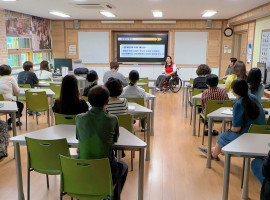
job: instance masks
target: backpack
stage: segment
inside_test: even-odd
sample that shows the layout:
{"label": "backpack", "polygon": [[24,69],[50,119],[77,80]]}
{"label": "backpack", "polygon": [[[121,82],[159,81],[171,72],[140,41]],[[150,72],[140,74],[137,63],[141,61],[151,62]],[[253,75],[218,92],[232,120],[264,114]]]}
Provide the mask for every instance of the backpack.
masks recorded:
{"label": "backpack", "polygon": [[0,159],[4,157],[8,157],[7,148],[9,144],[9,138],[8,127],[7,123],[1,120],[0,121]]}
{"label": "backpack", "polygon": [[77,68],[74,70],[74,74],[87,74],[88,72],[88,68]]}

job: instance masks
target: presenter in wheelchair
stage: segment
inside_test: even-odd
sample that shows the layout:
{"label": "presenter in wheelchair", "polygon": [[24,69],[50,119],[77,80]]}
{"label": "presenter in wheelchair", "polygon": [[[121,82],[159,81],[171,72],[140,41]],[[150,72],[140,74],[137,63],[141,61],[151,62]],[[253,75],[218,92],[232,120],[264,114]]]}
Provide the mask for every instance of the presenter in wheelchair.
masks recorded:
{"label": "presenter in wheelchair", "polygon": [[156,87],[159,88],[161,88],[163,82],[166,80],[168,81],[174,73],[175,75],[176,73],[176,65],[172,60],[171,56],[167,56],[166,59],[165,67],[165,71],[164,74],[160,75],[159,76],[157,79],[156,83]]}

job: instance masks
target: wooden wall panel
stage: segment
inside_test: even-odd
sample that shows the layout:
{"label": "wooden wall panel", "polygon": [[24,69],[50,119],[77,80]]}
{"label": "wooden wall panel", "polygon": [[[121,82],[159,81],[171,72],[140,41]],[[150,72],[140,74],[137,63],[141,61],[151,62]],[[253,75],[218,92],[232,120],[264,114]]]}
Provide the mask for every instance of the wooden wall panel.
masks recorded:
{"label": "wooden wall panel", "polygon": [[247,32],[243,32],[241,35],[241,51],[239,60],[243,61],[245,64],[246,62],[247,46],[247,42],[248,36]]}
{"label": "wooden wall panel", "polygon": [[[253,52],[254,50],[254,44],[255,28],[255,22],[252,22],[248,24],[248,37],[247,39],[248,43],[252,43],[253,45]],[[252,60],[250,64],[246,64],[246,65],[248,72],[252,67]],[[252,57],[253,59],[253,54]]]}
{"label": "wooden wall panel", "polygon": [[65,58],[65,29],[64,25],[65,25],[64,21],[52,21],[52,38],[53,54],[53,58]]}

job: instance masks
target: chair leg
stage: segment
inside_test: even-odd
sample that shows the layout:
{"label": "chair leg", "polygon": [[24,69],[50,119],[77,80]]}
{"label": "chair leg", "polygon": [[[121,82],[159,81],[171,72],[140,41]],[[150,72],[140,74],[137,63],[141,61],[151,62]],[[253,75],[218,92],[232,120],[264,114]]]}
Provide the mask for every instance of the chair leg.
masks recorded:
{"label": "chair leg", "polygon": [[32,170],[28,169],[27,170],[27,200],[30,200],[30,171]]}
{"label": "chair leg", "polygon": [[200,126],[202,119],[199,115],[199,119],[198,130],[198,137],[200,137]]}
{"label": "chair leg", "polygon": [[38,126],[38,111],[36,114],[36,122]]}
{"label": "chair leg", "polygon": [[192,115],[193,105],[191,108],[190,120],[190,124],[191,126],[192,119]]}
{"label": "chair leg", "polygon": [[47,174],[46,175],[47,187],[48,190],[49,188],[49,178]]}
{"label": "chair leg", "polygon": [[133,171],[133,158],[134,154],[133,156],[134,152],[135,151],[131,151],[131,171]]}
{"label": "chair leg", "polygon": [[[203,134],[202,141],[202,145],[204,145],[204,135],[205,137],[204,131],[205,133],[206,120],[204,122]],[[209,128],[209,127],[208,126],[208,128]]]}
{"label": "chair leg", "polygon": [[26,111],[26,132],[27,130],[27,117],[28,119],[27,112],[27,108],[25,109]]}
{"label": "chair leg", "polygon": [[241,190],[243,187],[244,176],[245,162],[245,157],[243,157],[243,164],[242,173],[241,186]]}

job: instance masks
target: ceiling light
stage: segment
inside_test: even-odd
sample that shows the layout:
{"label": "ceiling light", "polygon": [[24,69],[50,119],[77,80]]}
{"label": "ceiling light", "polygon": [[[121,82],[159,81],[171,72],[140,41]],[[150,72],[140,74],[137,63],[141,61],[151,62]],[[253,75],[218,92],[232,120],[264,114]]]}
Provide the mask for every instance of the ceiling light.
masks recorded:
{"label": "ceiling light", "polygon": [[152,12],[154,17],[162,17],[163,15],[162,11],[154,10]]}
{"label": "ceiling light", "polygon": [[69,18],[70,16],[66,14],[56,11],[49,11],[50,14],[55,15],[60,17]]}
{"label": "ceiling light", "polygon": [[1,1],[11,2],[18,1],[16,0],[3,0]]}
{"label": "ceiling light", "polygon": [[112,13],[108,11],[100,11],[101,14],[107,17],[114,17],[116,16]]}
{"label": "ceiling light", "polygon": [[211,17],[217,13],[217,11],[211,10],[206,10],[202,13],[202,17]]}
{"label": "ceiling light", "polygon": [[143,24],[176,24],[176,21],[144,21],[146,20],[142,21]]}

